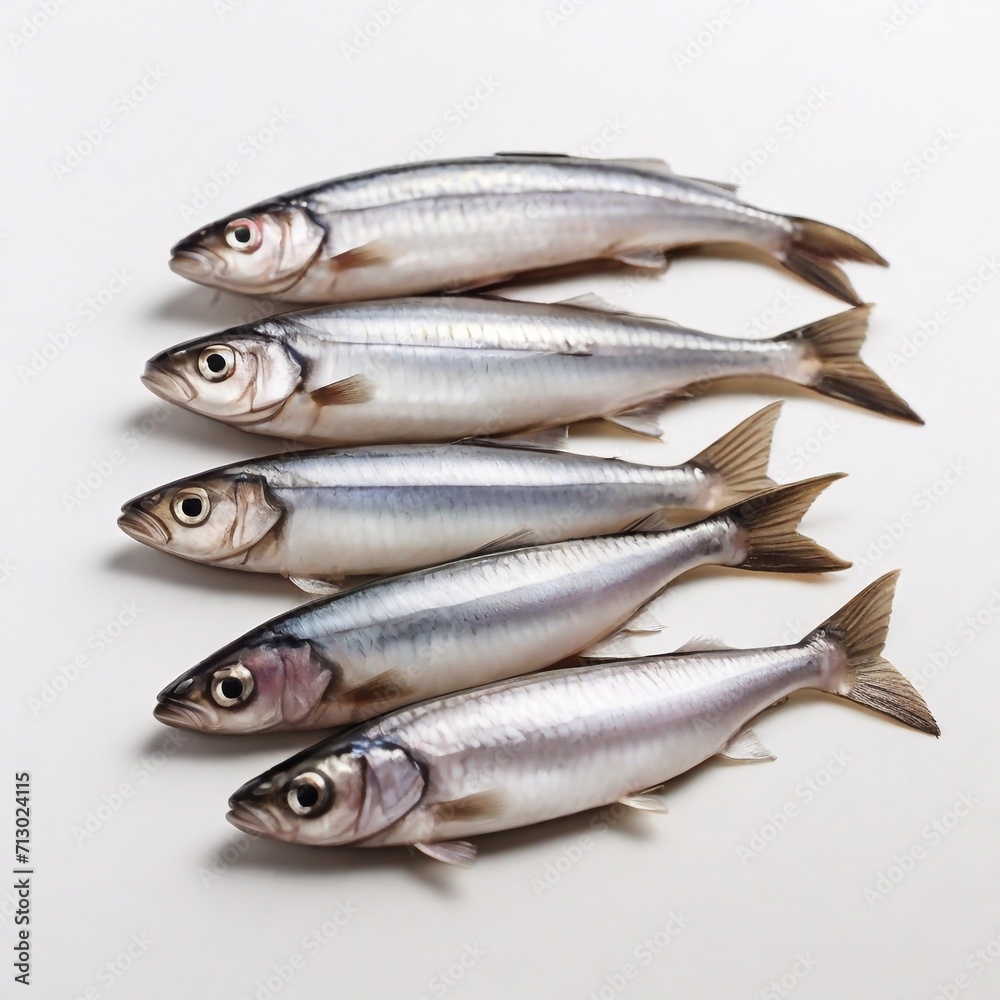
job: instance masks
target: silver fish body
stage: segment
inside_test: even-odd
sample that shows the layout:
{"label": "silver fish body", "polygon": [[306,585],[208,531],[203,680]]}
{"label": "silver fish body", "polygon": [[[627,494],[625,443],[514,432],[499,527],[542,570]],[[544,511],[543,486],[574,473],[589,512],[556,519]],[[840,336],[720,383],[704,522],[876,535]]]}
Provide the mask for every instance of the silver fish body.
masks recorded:
{"label": "silver fish body", "polygon": [[549,666],[574,655],[606,659],[620,652],[629,631],[655,631],[659,626],[644,619],[643,608],[680,574],[697,566],[710,564],[778,571],[826,571],[848,565],[793,529],[811,502],[837,475],[772,489],[684,528],[583,539],[476,557],[360,587],[282,615],[238,639],[187,672],[161,692],[156,712],[161,721],[211,732],[245,733],[281,729],[310,729],[353,722],[428,697]]}
{"label": "silver fish body", "polygon": [[768,340],[727,338],[682,328],[663,320],[573,304],[551,304],[470,297],[395,300],[355,303],[277,317],[183,344],[150,360],[142,381],[163,399],[248,430],[308,442],[335,444],[448,441],[469,437],[507,435],[601,417],[657,437],[656,408],[690,386],[742,376],[777,378],[909,420],[920,420],[857,356],[867,325],[868,307],[861,307]]}
{"label": "silver fish body", "polygon": [[676,175],[661,161],[611,161],[542,154],[500,154],[493,156],[402,165],[360,173],[294,191],[235,213],[184,238],[172,250],[171,267],[179,274],[206,285],[298,303],[324,303],[475,288],[502,282],[517,274],[590,260],[609,259],[649,268],[664,268],[667,251],[696,244],[737,243],[755,247],[819,286],[853,304],[861,303],[835,259],[886,264],[873,249],[848,233],[812,221],[761,210],[740,200],[728,186]]}
{"label": "silver fish body", "polygon": [[487,444],[403,445],[280,454],[217,469],[164,486],[125,504],[118,524],[141,542],[192,560],[255,572],[280,573],[314,589],[350,576],[387,575],[461,558],[478,552],[617,532],[665,507],[710,511],[774,485],[766,473],[771,436],[781,403],[765,407],[682,466],[659,467],[572,453]]}
{"label": "silver fish body", "polygon": [[[919,730],[938,735],[937,725],[918,693],[881,656],[896,573],[876,582],[796,645],[748,650],[706,650],[557,670],[503,681],[403,709],[326,740],[247,783],[230,799],[230,820],[243,829],[301,843],[367,846],[416,844],[442,860],[470,861],[469,845],[450,843],[456,839],[526,825],[617,802],[643,809],[658,808],[649,791],[717,753],[740,761],[771,758],[745,724],[768,706],[803,688],[819,689],[873,707]],[[359,794],[351,795],[352,768],[366,772]]]}

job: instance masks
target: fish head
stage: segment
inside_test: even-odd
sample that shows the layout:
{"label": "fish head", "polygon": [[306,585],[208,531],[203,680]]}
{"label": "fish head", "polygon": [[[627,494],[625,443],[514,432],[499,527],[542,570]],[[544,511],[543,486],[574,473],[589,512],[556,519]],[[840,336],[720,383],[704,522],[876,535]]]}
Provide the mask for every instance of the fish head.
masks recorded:
{"label": "fish head", "polygon": [[425,771],[409,751],[395,744],[380,740],[358,739],[347,742],[335,737],[300,753],[244,784],[229,800],[228,820],[241,830],[291,842],[316,845],[342,845],[360,842],[384,831],[408,814],[422,798],[426,784]]}
{"label": "fish head", "polygon": [[233,643],[205,660],[170,684],[159,693],[153,715],[160,721],[173,726],[208,733],[241,734],[308,728],[317,724],[317,716],[322,712],[327,689],[339,682],[339,667],[323,656],[307,641],[284,635],[271,635]]}
{"label": "fish head", "polygon": [[271,534],[286,514],[284,506],[271,490],[263,477],[254,475],[209,474],[183,480],[135,498],[123,505],[118,524],[130,537],[159,550],[202,563],[231,564],[235,561],[244,562],[248,552]]}
{"label": "fish head", "polygon": [[246,294],[263,295],[282,295],[302,278],[318,255],[326,239],[326,230],[305,206],[289,203],[273,203],[248,210],[243,214],[220,220],[185,237],[171,249],[170,268],[176,273],[202,285]]}
{"label": "fish head", "polygon": [[275,324],[265,322],[248,329],[238,327],[220,334],[181,344],[150,359],[141,378],[144,385],[161,398],[195,412],[238,425],[262,422],[274,416],[295,392],[302,380],[302,363],[288,345]]}

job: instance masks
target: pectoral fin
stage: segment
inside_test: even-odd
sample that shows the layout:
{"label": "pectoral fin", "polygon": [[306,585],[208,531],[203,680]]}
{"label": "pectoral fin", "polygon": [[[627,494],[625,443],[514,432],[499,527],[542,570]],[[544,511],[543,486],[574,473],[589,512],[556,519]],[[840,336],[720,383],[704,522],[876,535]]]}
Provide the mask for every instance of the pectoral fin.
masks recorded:
{"label": "pectoral fin", "polygon": [[505,798],[502,792],[495,790],[489,790],[481,792],[473,793],[460,799],[439,803],[434,806],[435,817],[438,822],[459,821],[476,821],[486,819],[493,819],[503,814],[505,807]]}
{"label": "pectoral fin", "polygon": [[391,669],[374,676],[358,685],[343,692],[342,699],[360,705],[382,704],[410,697],[413,691],[412,686],[406,683],[399,671]]}
{"label": "pectoral fin", "polygon": [[775,755],[762,744],[759,738],[751,728],[745,728],[730,739],[717,755],[729,760],[751,762],[776,760]]}
{"label": "pectoral fin", "polygon": [[436,860],[459,867],[466,868],[470,867],[476,858],[477,850],[473,844],[465,841],[454,841],[456,842],[424,843],[418,843],[414,845],[419,851]]}
{"label": "pectoral fin", "polygon": [[344,269],[362,267],[387,263],[391,258],[388,245],[380,240],[374,240],[365,244],[355,247],[336,255],[330,259],[332,264],[338,268]]}
{"label": "pectoral fin", "polygon": [[330,405],[344,405],[360,403],[370,401],[374,396],[374,383],[364,375],[357,374],[312,390],[309,394],[312,400],[321,406]]}

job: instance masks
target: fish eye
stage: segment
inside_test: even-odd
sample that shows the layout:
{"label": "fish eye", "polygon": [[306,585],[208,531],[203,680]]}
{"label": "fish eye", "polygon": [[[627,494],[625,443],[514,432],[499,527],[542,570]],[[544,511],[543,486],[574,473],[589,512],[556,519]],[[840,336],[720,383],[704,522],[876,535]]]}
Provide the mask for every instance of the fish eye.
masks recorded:
{"label": "fish eye", "polygon": [[213,675],[211,685],[211,694],[213,699],[219,707],[228,708],[246,702],[254,690],[254,679],[250,671],[239,662],[230,666],[219,669]]}
{"label": "fish eye", "polygon": [[232,348],[226,345],[215,345],[205,348],[200,355],[198,361],[198,368],[201,375],[209,382],[220,382],[225,380],[233,374],[236,365],[235,354]]}
{"label": "fish eye", "polygon": [[258,249],[262,241],[262,234],[259,226],[253,219],[241,218],[232,221],[227,226],[225,232],[225,240],[230,248],[249,253]]}
{"label": "fish eye", "polygon": [[329,809],[333,803],[335,794],[330,782],[321,774],[314,772],[307,772],[298,776],[292,781],[287,794],[288,807],[298,816],[307,817],[315,816]]}
{"label": "fish eye", "polygon": [[203,523],[209,515],[211,507],[207,492],[198,486],[178,491],[171,503],[171,511],[175,519],[181,524],[187,526],[194,526]]}

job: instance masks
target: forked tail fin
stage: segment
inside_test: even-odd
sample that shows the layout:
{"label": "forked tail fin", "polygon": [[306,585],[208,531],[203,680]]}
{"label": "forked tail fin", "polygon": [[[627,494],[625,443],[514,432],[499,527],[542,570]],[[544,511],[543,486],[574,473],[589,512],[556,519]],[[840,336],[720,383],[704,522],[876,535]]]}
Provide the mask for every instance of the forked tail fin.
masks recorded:
{"label": "forked tail fin", "polygon": [[862,302],[845,274],[835,262],[841,260],[862,262],[888,266],[888,262],[864,241],[841,229],[814,220],[794,216],[788,217],[794,228],[790,240],[781,258],[785,267],[812,284],[853,305],[861,305]]}
{"label": "forked tail fin", "polygon": [[896,719],[911,727],[936,736],[940,735],[939,727],[922,697],[902,674],[881,656],[886,639],[894,592],[899,572],[894,570],[873,582],[810,634],[804,643],[822,641],[835,643],[846,661],[836,673],[829,691]]}
{"label": "forked tail fin", "polygon": [[881,379],[858,355],[865,338],[871,305],[862,305],[779,335],[775,342],[798,341],[804,343],[807,353],[807,363],[804,367],[801,384],[809,386],[824,395],[846,401],[877,412],[923,425],[918,414]]}
{"label": "forked tail fin", "polygon": [[706,509],[727,505],[775,486],[774,481],[767,474],[774,428],[782,407],[781,402],[774,402],[753,414],[690,460],[684,465],[702,470],[712,481],[704,505]]}
{"label": "forked tail fin", "polygon": [[727,519],[736,523],[743,531],[746,554],[738,568],[772,572],[809,573],[846,569],[852,564],[841,559],[813,540],[797,531],[798,524],[817,496],[845,474],[838,473],[814,478],[785,486],[776,487],[733,505],[714,515],[712,519]]}

